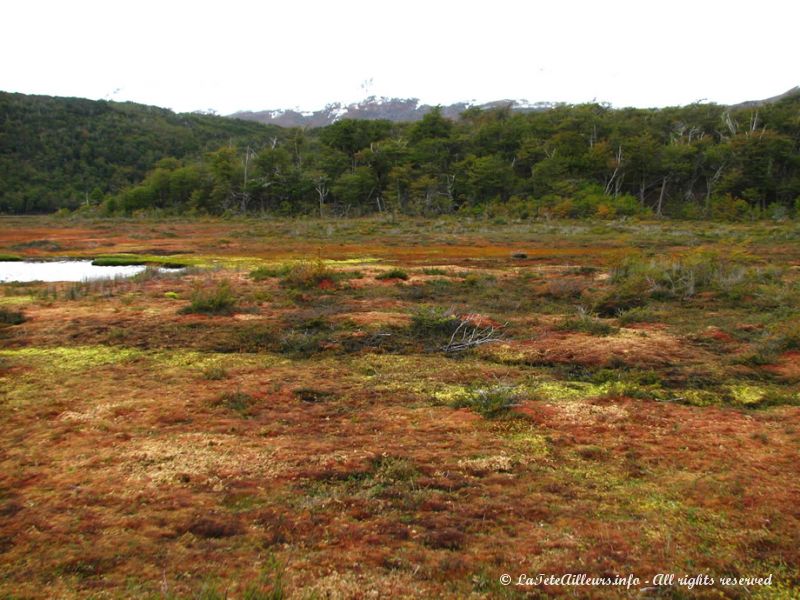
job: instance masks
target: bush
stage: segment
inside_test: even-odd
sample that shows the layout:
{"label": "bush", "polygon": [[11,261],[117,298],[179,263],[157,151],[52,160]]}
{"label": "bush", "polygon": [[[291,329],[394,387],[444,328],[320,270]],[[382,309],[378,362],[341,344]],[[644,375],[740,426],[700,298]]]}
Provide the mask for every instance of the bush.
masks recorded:
{"label": "bush", "polygon": [[576,316],[568,318],[557,327],[561,330],[586,333],[590,335],[603,336],[607,336],[618,332],[617,328],[599,319],[594,315],[581,308]]}
{"label": "bush", "polygon": [[17,325],[22,323],[26,320],[24,315],[21,311],[16,311],[0,308],[0,324]]}
{"label": "bush", "polygon": [[180,313],[218,314],[227,315],[233,313],[236,302],[236,298],[228,281],[222,281],[213,290],[207,290],[199,288],[194,291],[191,297],[190,305],[182,309]]}
{"label": "bush", "polygon": [[439,307],[423,307],[415,312],[412,316],[410,328],[416,336],[427,338],[439,336],[451,336],[459,326],[460,320],[449,310],[445,310]]}
{"label": "bush", "polygon": [[[688,299],[699,293],[710,291],[739,297],[744,293],[754,292],[757,286],[781,282],[781,270],[748,266],[734,259],[724,258],[713,252],[705,251],[694,251],[679,255],[647,258],[641,255],[627,257],[611,270],[610,281],[615,288],[612,295],[618,298],[649,297],[660,299]],[[632,308],[634,305],[621,308]]]}
{"label": "bush", "polygon": [[520,395],[514,386],[503,384],[499,384],[484,388],[477,388],[469,391],[466,396],[457,400],[453,404],[454,408],[467,408],[487,418],[495,418],[507,412],[512,408],[519,405]]}
{"label": "bush", "polygon": [[326,266],[322,260],[315,261],[303,261],[291,266],[288,270],[283,279],[282,284],[287,287],[299,289],[310,289],[318,287],[326,283],[333,285],[339,278],[337,272]]}
{"label": "bush", "polygon": [[649,307],[636,307],[621,311],[618,314],[618,320],[621,325],[626,325],[634,323],[643,323],[654,322],[658,320],[657,315]]}
{"label": "bush", "polygon": [[426,275],[437,276],[435,275],[442,276],[448,275],[448,271],[437,267],[426,267],[422,269],[422,273]]}
{"label": "bush", "polygon": [[254,397],[240,390],[233,392],[225,392],[216,400],[215,405],[224,407],[230,410],[237,412],[242,415],[250,414],[252,408],[256,401]]}
{"label": "bush", "polygon": [[751,216],[751,208],[747,201],[743,199],[734,197],[729,194],[711,198],[711,218],[726,221],[741,221],[745,220]]}
{"label": "bush", "polygon": [[284,277],[290,272],[291,266],[284,264],[285,265],[271,266],[265,266],[259,267],[250,272],[250,277],[255,281],[261,281],[270,278]]}
{"label": "bush", "polygon": [[381,273],[376,276],[376,279],[381,280],[396,279],[407,280],[409,277],[406,271],[398,268],[394,268],[387,271]]}
{"label": "bush", "polygon": [[211,365],[204,369],[203,374],[203,378],[211,381],[216,380],[220,380],[225,379],[229,377],[227,370],[221,365]]}

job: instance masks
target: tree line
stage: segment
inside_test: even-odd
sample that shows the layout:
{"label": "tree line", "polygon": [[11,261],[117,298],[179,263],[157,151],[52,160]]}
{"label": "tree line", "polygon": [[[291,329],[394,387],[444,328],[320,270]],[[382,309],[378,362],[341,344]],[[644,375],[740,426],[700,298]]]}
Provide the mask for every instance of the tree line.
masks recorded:
{"label": "tree line", "polygon": [[[504,214],[518,218],[610,218],[643,214],[689,218],[743,219],[792,217],[800,211],[800,95],[793,95],[763,106],[735,108],[705,103],[658,109],[615,109],[603,104],[559,105],[546,110],[523,113],[505,109],[468,109],[455,121],[434,110],[413,124],[374,120],[343,120],[319,129],[284,129],[206,115],[175,115],[166,111],[158,113],[161,124],[147,135],[121,127],[113,143],[84,115],[87,132],[66,159],[53,149],[49,154],[58,174],[70,166],[83,185],[51,189],[47,209],[68,208],[112,214],[161,213],[320,215],[353,216],[385,211],[416,215],[449,214]],[[15,203],[7,201],[8,182],[4,182],[2,211],[31,211],[31,202]],[[43,141],[25,141],[43,149],[54,132],[47,129]],[[8,156],[0,151],[0,166],[9,165]],[[161,110],[133,105],[127,111]],[[0,147],[5,146],[7,128],[4,124]],[[115,103],[104,103],[107,110],[119,111]],[[25,196],[25,184],[11,192]],[[30,179],[41,187],[42,177]],[[140,124],[148,120],[137,113]]]}

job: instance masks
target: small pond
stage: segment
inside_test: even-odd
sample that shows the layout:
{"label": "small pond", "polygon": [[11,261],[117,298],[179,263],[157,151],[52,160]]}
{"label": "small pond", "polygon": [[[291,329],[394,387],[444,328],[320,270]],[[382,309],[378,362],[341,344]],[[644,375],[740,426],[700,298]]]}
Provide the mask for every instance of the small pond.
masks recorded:
{"label": "small pond", "polygon": [[52,282],[70,282],[91,281],[105,279],[113,279],[119,277],[129,277],[142,272],[146,269],[146,265],[114,266],[94,266],[90,260],[59,260],[57,261],[0,261],[0,283],[13,282],[31,282],[35,281]]}

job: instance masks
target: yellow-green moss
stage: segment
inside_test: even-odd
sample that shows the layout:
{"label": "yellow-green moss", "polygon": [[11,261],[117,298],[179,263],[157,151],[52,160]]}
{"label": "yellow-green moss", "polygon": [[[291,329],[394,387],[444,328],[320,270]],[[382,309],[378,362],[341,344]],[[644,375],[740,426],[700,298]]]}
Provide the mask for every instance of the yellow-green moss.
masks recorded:
{"label": "yellow-green moss", "polygon": [[143,352],[137,349],[105,346],[77,346],[71,347],[28,348],[0,350],[0,357],[33,363],[37,366],[43,366],[59,370],[83,370],[95,367],[109,365],[137,359],[143,357]]}
{"label": "yellow-green moss", "polygon": [[20,296],[0,296],[0,306],[18,306],[33,303],[36,299],[35,297],[28,295],[24,295]]}
{"label": "yellow-green moss", "polygon": [[749,385],[733,385],[728,388],[734,403],[743,406],[758,405],[767,393],[767,389],[761,386]]}
{"label": "yellow-green moss", "polygon": [[546,437],[538,433],[532,431],[512,433],[508,439],[513,448],[527,458],[547,458],[550,453]]}

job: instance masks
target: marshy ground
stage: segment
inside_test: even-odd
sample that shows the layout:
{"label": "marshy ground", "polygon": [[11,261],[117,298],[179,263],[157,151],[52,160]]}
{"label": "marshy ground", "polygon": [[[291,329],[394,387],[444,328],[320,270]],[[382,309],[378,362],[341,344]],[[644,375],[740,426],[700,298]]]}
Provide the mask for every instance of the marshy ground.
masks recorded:
{"label": "marshy ground", "polygon": [[[63,221],[47,218],[0,219],[0,254],[16,257],[103,257],[107,261],[187,265],[180,273],[149,271],[130,279],[88,283],[0,284],[0,598],[345,598],[660,597],[796,598],[800,579],[800,228],[797,224],[585,223],[505,223],[395,220],[307,221]],[[773,586],[593,588],[502,586],[499,575],[569,573],[650,577],[657,574],[773,577]]]}

